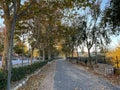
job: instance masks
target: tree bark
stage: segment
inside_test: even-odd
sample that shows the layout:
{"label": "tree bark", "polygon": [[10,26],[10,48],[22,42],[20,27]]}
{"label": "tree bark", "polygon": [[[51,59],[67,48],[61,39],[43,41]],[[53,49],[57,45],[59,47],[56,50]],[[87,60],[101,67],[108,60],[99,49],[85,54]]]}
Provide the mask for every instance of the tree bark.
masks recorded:
{"label": "tree bark", "polygon": [[97,47],[96,49],[97,45],[96,47],[96,41],[95,43],[95,61],[96,65],[98,61],[97,60]]}
{"label": "tree bark", "polygon": [[77,46],[76,48],[77,55],[77,59],[76,63],[78,63],[79,59],[79,54]]}
{"label": "tree bark", "polygon": [[30,64],[32,64],[33,58],[34,47],[33,49],[32,47],[31,53]]}
{"label": "tree bark", "polygon": [[5,21],[6,28],[5,32],[4,45],[4,49],[2,59],[2,69],[3,71],[7,71],[8,67],[7,66],[8,60],[7,62],[8,58],[8,50],[10,47],[9,43],[10,39],[10,33],[9,32],[11,31],[12,27],[11,23],[13,22],[6,20]]}
{"label": "tree bark", "polygon": [[90,48],[88,48],[88,54],[90,66],[92,66],[92,64],[90,52]]}
{"label": "tree bark", "polygon": [[67,52],[65,52],[65,60],[67,60]]}
{"label": "tree bark", "polygon": [[77,56],[79,59],[79,54],[77,46],[76,49]]}
{"label": "tree bark", "polygon": [[74,55],[74,49],[72,49],[72,59]]}
{"label": "tree bark", "polygon": [[52,51],[48,50],[48,58],[50,61],[51,57],[51,52]]}
{"label": "tree bark", "polygon": [[[10,84],[11,80],[11,73],[12,69],[11,71],[12,67],[12,56],[13,44],[14,32],[15,26],[15,22],[16,24],[15,20],[14,20],[13,19],[11,32],[10,34],[11,34],[9,43],[8,54],[8,79],[7,90],[11,90],[11,82]],[[15,16],[14,18],[15,19]]]}
{"label": "tree bark", "polygon": [[[5,22],[6,30],[5,34],[6,32],[6,34],[4,42],[4,50],[2,60],[3,64],[2,64],[4,72],[6,70],[8,70],[7,85],[7,90],[11,90],[11,76],[12,62],[12,57],[13,43],[14,33],[16,21],[16,14],[17,16],[16,12],[16,8],[15,4],[16,6],[16,1],[14,0],[13,3],[13,8],[14,6],[13,11],[13,16],[10,15],[9,6],[7,3],[8,2],[3,3],[4,18]],[[8,68],[7,66],[8,64]]]}
{"label": "tree bark", "polygon": [[40,46],[38,46],[39,52],[39,61],[41,61],[41,55],[42,57],[41,53],[41,49]]}
{"label": "tree bark", "polygon": [[[16,9],[14,6],[14,12],[13,17],[11,21],[11,24],[9,23],[6,23],[6,27],[7,25],[8,24],[9,28],[8,29],[8,38],[9,36],[8,41],[8,46],[9,44],[8,51],[8,79],[7,86],[7,90],[11,90],[11,86],[9,85],[11,85],[10,80],[11,82],[11,75],[12,61],[12,55],[13,45],[14,41],[13,43],[14,33],[16,21]],[[14,2],[15,2],[15,1],[14,0]],[[7,21],[7,20],[6,19],[6,21]]]}
{"label": "tree bark", "polygon": [[45,49],[43,47],[43,61],[45,61]]}

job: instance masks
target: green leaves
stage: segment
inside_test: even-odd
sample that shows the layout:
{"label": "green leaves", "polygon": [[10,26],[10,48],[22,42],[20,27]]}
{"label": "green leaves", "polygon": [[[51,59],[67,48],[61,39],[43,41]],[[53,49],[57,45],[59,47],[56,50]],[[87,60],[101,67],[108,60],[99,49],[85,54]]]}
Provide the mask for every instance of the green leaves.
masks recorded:
{"label": "green leaves", "polygon": [[7,74],[2,72],[1,70],[0,73],[0,88],[1,90],[5,90],[6,88],[7,78]]}
{"label": "green leaves", "polygon": [[24,48],[25,50],[25,46],[22,42],[18,42],[14,47],[14,52],[18,54],[26,53],[25,52]]}
{"label": "green leaves", "polygon": [[[119,15],[120,17],[120,11],[119,13],[120,9],[120,4],[119,0],[110,0],[110,4],[108,8],[107,6],[104,12],[104,21],[107,25],[108,22],[108,24],[113,26],[111,26],[112,28],[114,33],[118,31],[120,31],[119,27],[120,25],[120,20]],[[115,31],[115,29],[116,29],[116,30]]]}

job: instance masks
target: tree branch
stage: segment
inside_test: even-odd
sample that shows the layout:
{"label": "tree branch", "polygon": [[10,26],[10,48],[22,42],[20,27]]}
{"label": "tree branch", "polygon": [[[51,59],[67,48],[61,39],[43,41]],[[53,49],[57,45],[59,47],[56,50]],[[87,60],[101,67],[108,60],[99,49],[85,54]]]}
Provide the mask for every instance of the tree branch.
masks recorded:
{"label": "tree branch", "polygon": [[17,6],[16,10],[17,9],[16,11],[18,12],[20,8],[21,2],[21,0],[17,0],[17,4],[16,2]]}
{"label": "tree branch", "polygon": [[26,13],[26,12],[32,5],[35,0],[32,0],[30,4],[22,11],[21,12],[21,13],[17,15],[17,20],[19,18]]}

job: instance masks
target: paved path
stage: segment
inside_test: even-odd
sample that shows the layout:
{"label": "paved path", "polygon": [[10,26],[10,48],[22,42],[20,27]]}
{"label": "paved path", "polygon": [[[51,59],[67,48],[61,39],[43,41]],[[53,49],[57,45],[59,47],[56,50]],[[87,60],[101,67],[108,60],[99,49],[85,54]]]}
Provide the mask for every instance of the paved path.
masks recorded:
{"label": "paved path", "polygon": [[86,71],[83,67],[78,67],[74,65],[63,60],[58,60],[56,64],[56,70],[54,80],[54,90],[120,90],[120,88],[118,88],[114,86],[107,81],[95,75],[91,74],[91,73]]}
{"label": "paved path", "polygon": [[60,60],[57,60],[51,63],[52,64],[47,64],[47,65],[43,67],[39,73],[33,76],[29,79],[25,85],[24,85],[19,89],[17,90],[120,90],[120,87],[112,85],[111,83],[99,76],[93,74],[87,71],[84,67],[75,65],[61,59],[62,60],[58,59]]}

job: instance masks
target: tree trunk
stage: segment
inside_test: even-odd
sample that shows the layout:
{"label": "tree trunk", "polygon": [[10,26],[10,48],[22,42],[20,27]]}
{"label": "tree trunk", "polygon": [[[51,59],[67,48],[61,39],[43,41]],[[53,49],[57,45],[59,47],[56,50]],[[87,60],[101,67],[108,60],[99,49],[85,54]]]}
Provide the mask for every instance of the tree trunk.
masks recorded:
{"label": "tree trunk", "polygon": [[65,60],[67,60],[67,52],[65,52]]}
{"label": "tree trunk", "polygon": [[95,45],[95,62],[97,65],[97,53],[96,42]]}
{"label": "tree trunk", "polygon": [[90,49],[88,49],[88,54],[90,66],[92,66],[91,56],[90,53]]}
{"label": "tree trunk", "polygon": [[[7,81],[8,79],[7,84],[7,90],[11,90],[11,82],[10,84],[11,78],[11,74],[12,60],[12,55],[13,45],[14,41],[13,43],[14,33],[16,21],[16,15],[14,11],[14,15],[13,18],[9,20],[10,19],[5,19],[6,31],[6,39],[4,43],[6,46],[4,51],[3,58],[2,60],[5,61],[3,60],[8,61],[8,67],[6,66],[8,70],[8,78]],[[6,50],[7,49],[9,50]],[[6,58],[7,57],[9,58]]]}
{"label": "tree trunk", "polygon": [[77,59],[76,63],[78,63],[79,58],[79,54],[77,46],[76,48],[77,55]]}
{"label": "tree trunk", "polygon": [[41,50],[39,50],[39,61],[41,61]]}
{"label": "tree trunk", "polygon": [[48,58],[50,61],[51,57],[51,52],[52,51],[48,50]]}
{"label": "tree trunk", "polygon": [[11,90],[11,73],[12,69],[11,71],[12,63],[12,55],[13,45],[14,41],[13,43],[14,34],[15,24],[16,23],[15,20],[15,15],[14,17],[14,21],[13,19],[11,32],[10,34],[11,34],[9,43],[8,56],[8,80],[7,84],[8,82],[7,86],[7,90]]}
{"label": "tree trunk", "polygon": [[[4,49],[2,57],[2,69],[3,71],[7,71],[7,65],[8,53],[8,47],[9,49],[8,40],[8,35],[5,35],[4,42]],[[7,27],[6,28],[7,30]]]}
{"label": "tree trunk", "polygon": [[45,61],[45,49],[43,47],[43,61]]}
{"label": "tree trunk", "polygon": [[41,55],[42,57],[41,53],[41,49],[39,45],[38,49],[39,47],[39,61],[41,61]]}
{"label": "tree trunk", "polygon": [[76,48],[77,56],[79,59],[79,55],[77,47]]}
{"label": "tree trunk", "polygon": [[72,49],[72,59],[74,55],[74,49]]}
{"label": "tree trunk", "polygon": [[5,35],[4,42],[4,49],[2,59],[2,69],[3,71],[7,71],[8,67],[7,64],[8,66],[8,51],[10,47],[10,34],[12,27],[11,23],[13,22],[6,20],[5,22],[6,28],[5,33],[4,37]]}
{"label": "tree trunk", "polygon": [[32,48],[31,53],[30,64],[32,64],[33,58],[33,54],[34,48]]}
{"label": "tree trunk", "polygon": [[97,56],[97,52],[95,52],[95,63],[97,64],[98,63]]}

